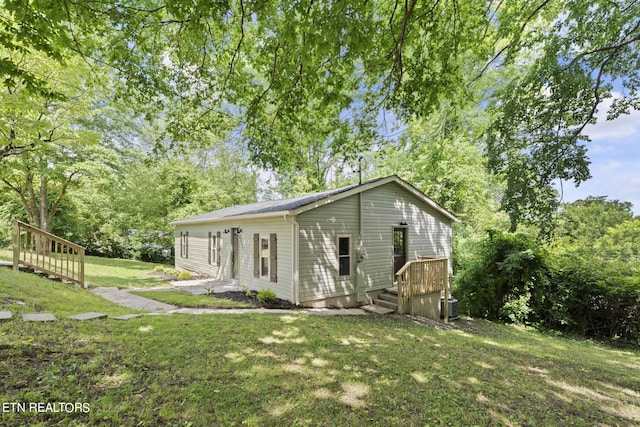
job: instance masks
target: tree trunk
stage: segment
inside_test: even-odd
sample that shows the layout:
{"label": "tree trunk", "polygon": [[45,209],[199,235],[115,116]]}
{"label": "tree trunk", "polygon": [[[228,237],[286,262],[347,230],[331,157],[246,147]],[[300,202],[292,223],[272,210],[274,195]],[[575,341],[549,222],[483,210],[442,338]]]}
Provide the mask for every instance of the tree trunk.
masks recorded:
{"label": "tree trunk", "polygon": [[40,181],[40,197],[39,206],[40,210],[39,215],[39,228],[44,231],[49,232],[48,214],[48,185],[47,180],[45,176],[41,176]]}

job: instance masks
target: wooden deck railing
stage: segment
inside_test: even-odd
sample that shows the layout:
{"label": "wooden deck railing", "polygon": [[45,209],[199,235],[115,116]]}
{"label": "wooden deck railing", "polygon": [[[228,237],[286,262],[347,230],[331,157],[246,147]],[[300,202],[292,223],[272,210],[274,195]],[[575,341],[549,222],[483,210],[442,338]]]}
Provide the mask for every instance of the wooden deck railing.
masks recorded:
{"label": "wooden deck railing", "polygon": [[[405,303],[417,296],[445,290],[445,301],[448,301],[448,258],[436,258],[420,257],[420,259],[415,261],[409,261],[396,273],[398,286],[398,309],[400,314],[404,314],[404,309]],[[448,304],[444,304],[445,315],[444,319],[448,319]]]}
{"label": "wooden deck railing", "polygon": [[13,269],[17,270],[20,264],[73,283],[86,287],[84,280],[84,262],[85,248],[20,221],[15,220],[13,226]]}

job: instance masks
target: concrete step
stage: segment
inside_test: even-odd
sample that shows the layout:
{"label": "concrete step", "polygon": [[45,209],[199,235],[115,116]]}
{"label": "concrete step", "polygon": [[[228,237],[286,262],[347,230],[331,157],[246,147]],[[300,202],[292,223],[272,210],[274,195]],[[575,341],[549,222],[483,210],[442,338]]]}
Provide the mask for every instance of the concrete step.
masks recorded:
{"label": "concrete step", "polygon": [[394,303],[398,304],[397,303],[398,299],[398,295],[397,294],[395,295],[384,292],[378,295],[378,297],[379,301],[380,300],[388,301]]}
{"label": "concrete step", "polygon": [[397,307],[397,303],[391,303],[393,302],[378,299],[374,299],[373,301],[375,305],[385,308],[390,309],[397,311],[398,305]]}
{"label": "concrete step", "polygon": [[398,293],[398,288],[396,287],[389,287],[391,288],[387,288],[383,291],[389,294],[396,295],[397,297]]}

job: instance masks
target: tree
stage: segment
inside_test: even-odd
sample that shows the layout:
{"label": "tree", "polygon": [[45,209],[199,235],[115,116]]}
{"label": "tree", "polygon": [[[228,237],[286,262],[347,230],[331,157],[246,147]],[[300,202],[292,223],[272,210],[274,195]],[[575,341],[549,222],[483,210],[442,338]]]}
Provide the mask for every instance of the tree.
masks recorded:
{"label": "tree", "polygon": [[51,96],[34,93],[25,85],[5,86],[0,94],[0,136],[5,157],[0,172],[0,181],[17,193],[30,223],[49,232],[51,223],[69,187],[90,170],[94,171],[107,161],[107,157],[94,146],[98,139],[97,134],[82,129],[79,125],[80,120],[93,114],[94,100],[92,74],[81,62],[69,63],[63,68],[41,55],[22,55],[21,66],[34,74],[47,76],[47,86],[66,95],[62,96]]}
{"label": "tree", "polygon": [[[611,118],[640,106],[638,52],[640,37],[640,3],[617,3],[606,0],[555,0],[495,2],[450,0],[389,2],[382,1],[344,2],[234,0],[230,1],[180,0],[155,1],[133,0],[125,4],[80,0],[55,7],[51,1],[6,0],[2,18],[9,23],[0,43],[14,51],[42,51],[55,58],[64,58],[71,51],[80,51],[86,60],[109,64],[124,82],[122,95],[144,100],[147,112],[166,116],[172,142],[189,144],[207,141],[198,135],[232,128],[251,131],[296,123],[313,106],[334,119],[344,111],[357,110],[361,102],[374,112],[386,107],[405,119],[427,117],[449,99],[459,106],[469,102],[492,111],[486,153],[492,170],[507,180],[502,205],[512,218],[512,229],[529,220],[548,225],[558,203],[553,184],[558,180],[580,183],[589,178],[585,126],[595,120],[595,113],[602,100],[611,95],[613,80],[624,89],[608,113]],[[1,69],[8,85],[20,78],[29,82],[30,74],[21,71],[17,61],[5,58]],[[268,164],[270,140],[248,145],[255,160]]]}
{"label": "tree", "polygon": [[637,218],[624,221],[613,227],[608,228],[606,234],[600,238],[595,242],[594,249],[599,258],[609,261],[613,261],[620,264],[616,266],[620,271],[620,265],[628,267],[621,271],[627,270],[630,275],[640,276],[640,219]]}
{"label": "tree", "polygon": [[564,204],[558,215],[558,226],[554,232],[555,244],[564,246],[573,250],[592,252],[595,243],[607,233],[609,229],[632,219],[631,203],[614,200],[607,200],[605,196],[590,196],[585,199]]}
{"label": "tree", "polygon": [[462,111],[446,107],[424,120],[416,119],[412,121],[396,143],[390,145],[377,156],[376,167],[388,173],[398,173],[415,185],[438,203],[453,212],[466,222],[477,226],[485,220],[487,216],[496,211],[497,207],[496,202],[500,193],[500,182],[487,171],[486,160],[482,154],[483,144],[480,137],[487,122],[483,112],[470,109]]}

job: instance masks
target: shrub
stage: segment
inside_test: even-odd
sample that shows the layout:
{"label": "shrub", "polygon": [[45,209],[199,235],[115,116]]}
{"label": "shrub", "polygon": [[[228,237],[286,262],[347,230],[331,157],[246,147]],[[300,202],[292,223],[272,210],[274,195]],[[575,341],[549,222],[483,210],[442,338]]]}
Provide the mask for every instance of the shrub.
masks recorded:
{"label": "shrub", "polygon": [[165,268],[164,266],[159,266],[161,265],[154,267],[154,271],[159,272],[163,272]]}
{"label": "shrub", "polygon": [[537,314],[539,309],[544,303],[548,286],[548,269],[546,252],[542,251],[531,237],[521,234],[507,234],[499,232],[490,232],[489,237],[480,243],[476,249],[476,257],[463,266],[456,279],[458,297],[472,316],[515,323],[535,323],[539,321]]}
{"label": "shrub", "polygon": [[168,267],[164,267],[166,268],[163,268],[164,273],[168,275],[176,276],[178,275],[178,271],[174,269]]}
{"label": "shrub", "polygon": [[191,273],[188,271],[180,271],[178,274],[178,280],[189,280],[191,277]]}
{"label": "shrub", "polygon": [[257,292],[257,299],[263,304],[268,304],[272,303],[276,301],[276,295],[274,291],[270,289],[263,289]]}

